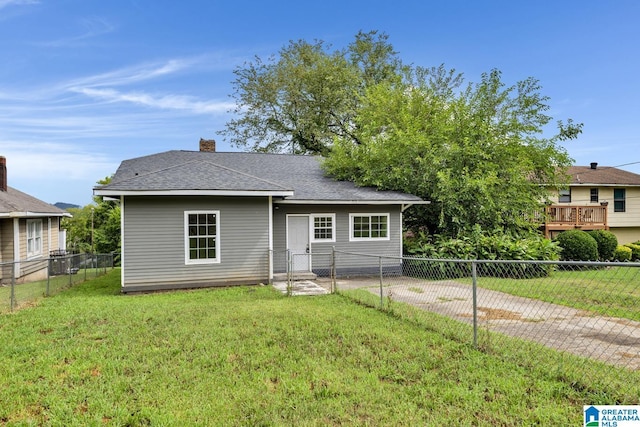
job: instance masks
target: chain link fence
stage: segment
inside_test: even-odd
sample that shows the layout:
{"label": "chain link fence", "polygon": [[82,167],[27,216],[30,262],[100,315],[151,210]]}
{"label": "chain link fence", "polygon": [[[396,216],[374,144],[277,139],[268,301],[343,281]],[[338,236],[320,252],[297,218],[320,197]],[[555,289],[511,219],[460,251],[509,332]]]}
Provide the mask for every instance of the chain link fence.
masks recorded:
{"label": "chain link fence", "polygon": [[316,282],[332,292],[337,292],[361,303],[386,311],[444,335],[451,339],[474,346],[478,350],[540,370],[541,374],[559,377],[580,389],[612,390],[617,399],[609,404],[640,404],[640,263],[623,263],[429,259],[409,257],[395,257],[335,251],[330,254],[309,254]]}
{"label": "chain link fence", "polygon": [[40,298],[53,295],[64,289],[98,276],[105,274],[114,267],[114,254],[66,254],[61,251],[53,254],[48,258],[0,263],[0,313],[9,312],[34,303]]}

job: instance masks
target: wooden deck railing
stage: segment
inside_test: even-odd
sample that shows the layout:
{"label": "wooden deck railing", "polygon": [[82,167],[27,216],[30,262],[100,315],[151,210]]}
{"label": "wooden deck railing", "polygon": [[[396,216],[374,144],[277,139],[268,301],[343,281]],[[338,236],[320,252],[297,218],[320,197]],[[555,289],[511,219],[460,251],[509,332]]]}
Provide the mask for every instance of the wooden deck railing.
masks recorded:
{"label": "wooden deck railing", "polygon": [[549,235],[550,231],[558,231],[576,228],[585,230],[608,229],[607,214],[607,206],[572,206],[553,205],[545,207],[545,219],[544,223],[545,231],[545,235]]}

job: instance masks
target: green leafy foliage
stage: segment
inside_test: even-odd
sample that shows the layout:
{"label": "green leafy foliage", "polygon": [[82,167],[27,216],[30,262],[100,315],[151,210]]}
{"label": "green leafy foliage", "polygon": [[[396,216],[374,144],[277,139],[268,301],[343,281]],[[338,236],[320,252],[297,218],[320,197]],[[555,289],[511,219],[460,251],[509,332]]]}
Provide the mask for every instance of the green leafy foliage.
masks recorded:
{"label": "green leafy foliage", "polygon": [[566,181],[564,168],[572,164],[566,150],[559,145],[561,134],[548,138],[539,136],[549,121],[547,99],[539,93],[540,87],[536,80],[528,79],[506,87],[498,70],[483,74],[479,83],[465,85],[461,75],[441,66],[432,68],[415,68],[403,75],[402,81],[384,82],[369,88],[354,119],[357,144],[351,138],[337,138],[324,164],[325,170],[334,178],[355,181],[358,185],[405,191],[431,201],[431,206],[417,208],[409,216],[417,226],[427,227],[430,233],[456,237],[469,233],[474,225],[487,230],[497,229],[517,233],[534,229],[533,213],[539,210],[548,195],[548,189]]}
{"label": "green leafy foliage", "polygon": [[516,233],[535,229],[534,214],[540,210],[549,190],[568,183],[565,168],[573,162],[559,142],[577,138],[583,126],[570,120],[559,123],[557,134],[547,137],[550,122],[548,98],[541,94],[539,82],[531,77],[509,86],[503,82],[501,72],[495,69],[481,75],[479,83],[467,83],[461,74],[450,68],[404,65],[385,33],[359,32],[346,48],[336,50],[322,41],[309,42],[302,40],[292,42],[268,60],[258,58],[236,69],[234,82],[235,116],[220,134],[230,138],[232,144],[258,151],[326,155],[325,171],[337,179],[350,180],[360,185],[407,192],[431,201],[431,205],[412,208],[406,217],[413,228],[427,227],[430,233],[457,237],[466,233],[476,224],[487,230],[499,229]]}
{"label": "green leafy foliage", "polygon": [[592,230],[587,232],[596,240],[598,249],[598,257],[600,261],[608,261],[613,259],[618,243],[617,237],[611,231],[605,230]]}
{"label": "green leafy foliage", "polygon": [[640,245],[635,243],[625,244],[624,246],[630,249],[631,249],[632,253],[631,259],[632,261],[636,261],[640,260]]}
{"label": "green leafy foliage", "polygon": [[632,252],[631,248],[624,246],[620,245],[616,247],[613,258],[616,261],[624,262],[626,261],[630,261],[632,258]]}
{"label": "green leafy foliage", "polygon": [[[525,236],[514,236],[509,234],[497,232],[493,233],[486,233],[476,226],[469,235],[464,237],[454,238],[442,235],[430,236],[423,232],[417,233],[411,237],[405,239],[404,254],[424,258],[438,259],[517,260],[559,260],[559,247],[557,243],[544,238],[536,233]],[[516,276],[520,278],[540,277],[548,275],[552,267],[547,265],[518,265],[516,269],[512,266],[508,268],[498,263],[484,265],[481,275],[502,276]],[[470,272],[468,263],[437,263],[439,271],[434,272],[432,266],[427,267],[428,263],[424,263],[424,268],[420,268],[421,260],[409,260],[407,271],[415,270],[415,274],[441,274],[445,277],[461,277],[468,276]]]}
{"label": "green leafy foliage", "polygon": [[[61,227],[67,230],[67,250],[78,253],[108,253],[120,251],[121,230],[121,210],[117,201],[105,200],[100,197],[94,197],[94,203],[78,208],[71,208],[67,210],[72,214],[72,218],[63,218]],[[112,178],[108,177],[97,182],[102,185],[110,182]]]}
{"label": "green leafy foliage", "polygon": [[562,249],[561,254],[562,260],[583,261],[596,261],[598,258],[598,244],[594,238],[587,232],[575,229],[573,230],[568,230],[561,233],[557,236],[556,240]]}
{"label": "green leafy foliage", "polygon": [[327,154],[335,137],[354,138],[353,118],[359,107],[360,97],[369,86],[397,78],[401,65],[396,53],[388,42],[388,36],[374,31],[357,33],[354,41],[346,49],[336,50],[322,41],[308,42],[303,40],[293,41],[268,60],[263,60],[258,57],[235,70],[234,93],[236,118],[229,121],[221,134],[228,136],[233,144],[239,147],[248,147],[253,151]]}

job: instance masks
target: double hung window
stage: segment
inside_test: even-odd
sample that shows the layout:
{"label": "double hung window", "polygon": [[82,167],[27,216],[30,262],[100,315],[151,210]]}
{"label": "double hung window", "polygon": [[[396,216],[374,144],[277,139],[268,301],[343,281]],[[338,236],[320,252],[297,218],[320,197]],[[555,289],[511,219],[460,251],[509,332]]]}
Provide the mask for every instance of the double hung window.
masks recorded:
{"label": "double hung window", "polygon": [[219,211],[185,211],[185,260],[186,264],[201,264],[216,263],[220,262],[219,225]]}
{"label": "double hung window", "polygon": [[42,254],[42,219],[36,219],[32,220],[27,220],[27,258],[39,256]]}
{"label": "double hung window", "polygon": [[614,189],[614,212],[625,212],[626,210],[626,190],[624,189],[616,188],[618,189]]}

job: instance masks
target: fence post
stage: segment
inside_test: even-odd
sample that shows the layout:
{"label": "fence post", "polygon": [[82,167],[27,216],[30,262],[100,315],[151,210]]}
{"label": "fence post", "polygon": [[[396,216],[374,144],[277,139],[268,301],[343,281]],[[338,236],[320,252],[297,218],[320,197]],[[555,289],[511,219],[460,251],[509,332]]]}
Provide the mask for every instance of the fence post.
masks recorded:
{"label": "fence post", "polygon": [[15,290],[16,274],[16,265],[14,262],[11,269],[12,271],[10,295],[10,311],[14,311],[13,310],[16,304]]}
{"label": "fence post", "polygon": [[70,288],[72,285],[72,264],[73,256],[72,256],[68,258],[68,264],[67,273],[69,278],[69,282],[68,283]]}
{"label": "fence post", "polygon": [[472,283],[473,315],[473,342],[474,348],[478,348],[477,337],[477,326],[478,320],[477,311],[477,263],[474,261],[472,261]]}
{"label": "fence post", "polygon": [[293,272],[293,265],[294,261],[293,260],[294,255],[292,254],[291,254],[290,250],[287,250],[287,296],[291,296],[292,292]]}
{"label": "fence post", "polygon": [[335,250],[335,246],[332,246],[331,267],[330,276],[331,274],[331,292],[332,294],[336,292],[336,275]]}
{"label": "fence post", "polygon": [[382,257],[378,257],[379,259],[379,275],[380,295],[380,307],[382,311],[384,309],[383,288],[383,278],[382,261]]}
{"label": "fence post", "polygon": [[45,296],[50,296],[50,282],[51,272],[52,260],[51,255],[48,260],[47,273],[47,280],[46,287]]}

